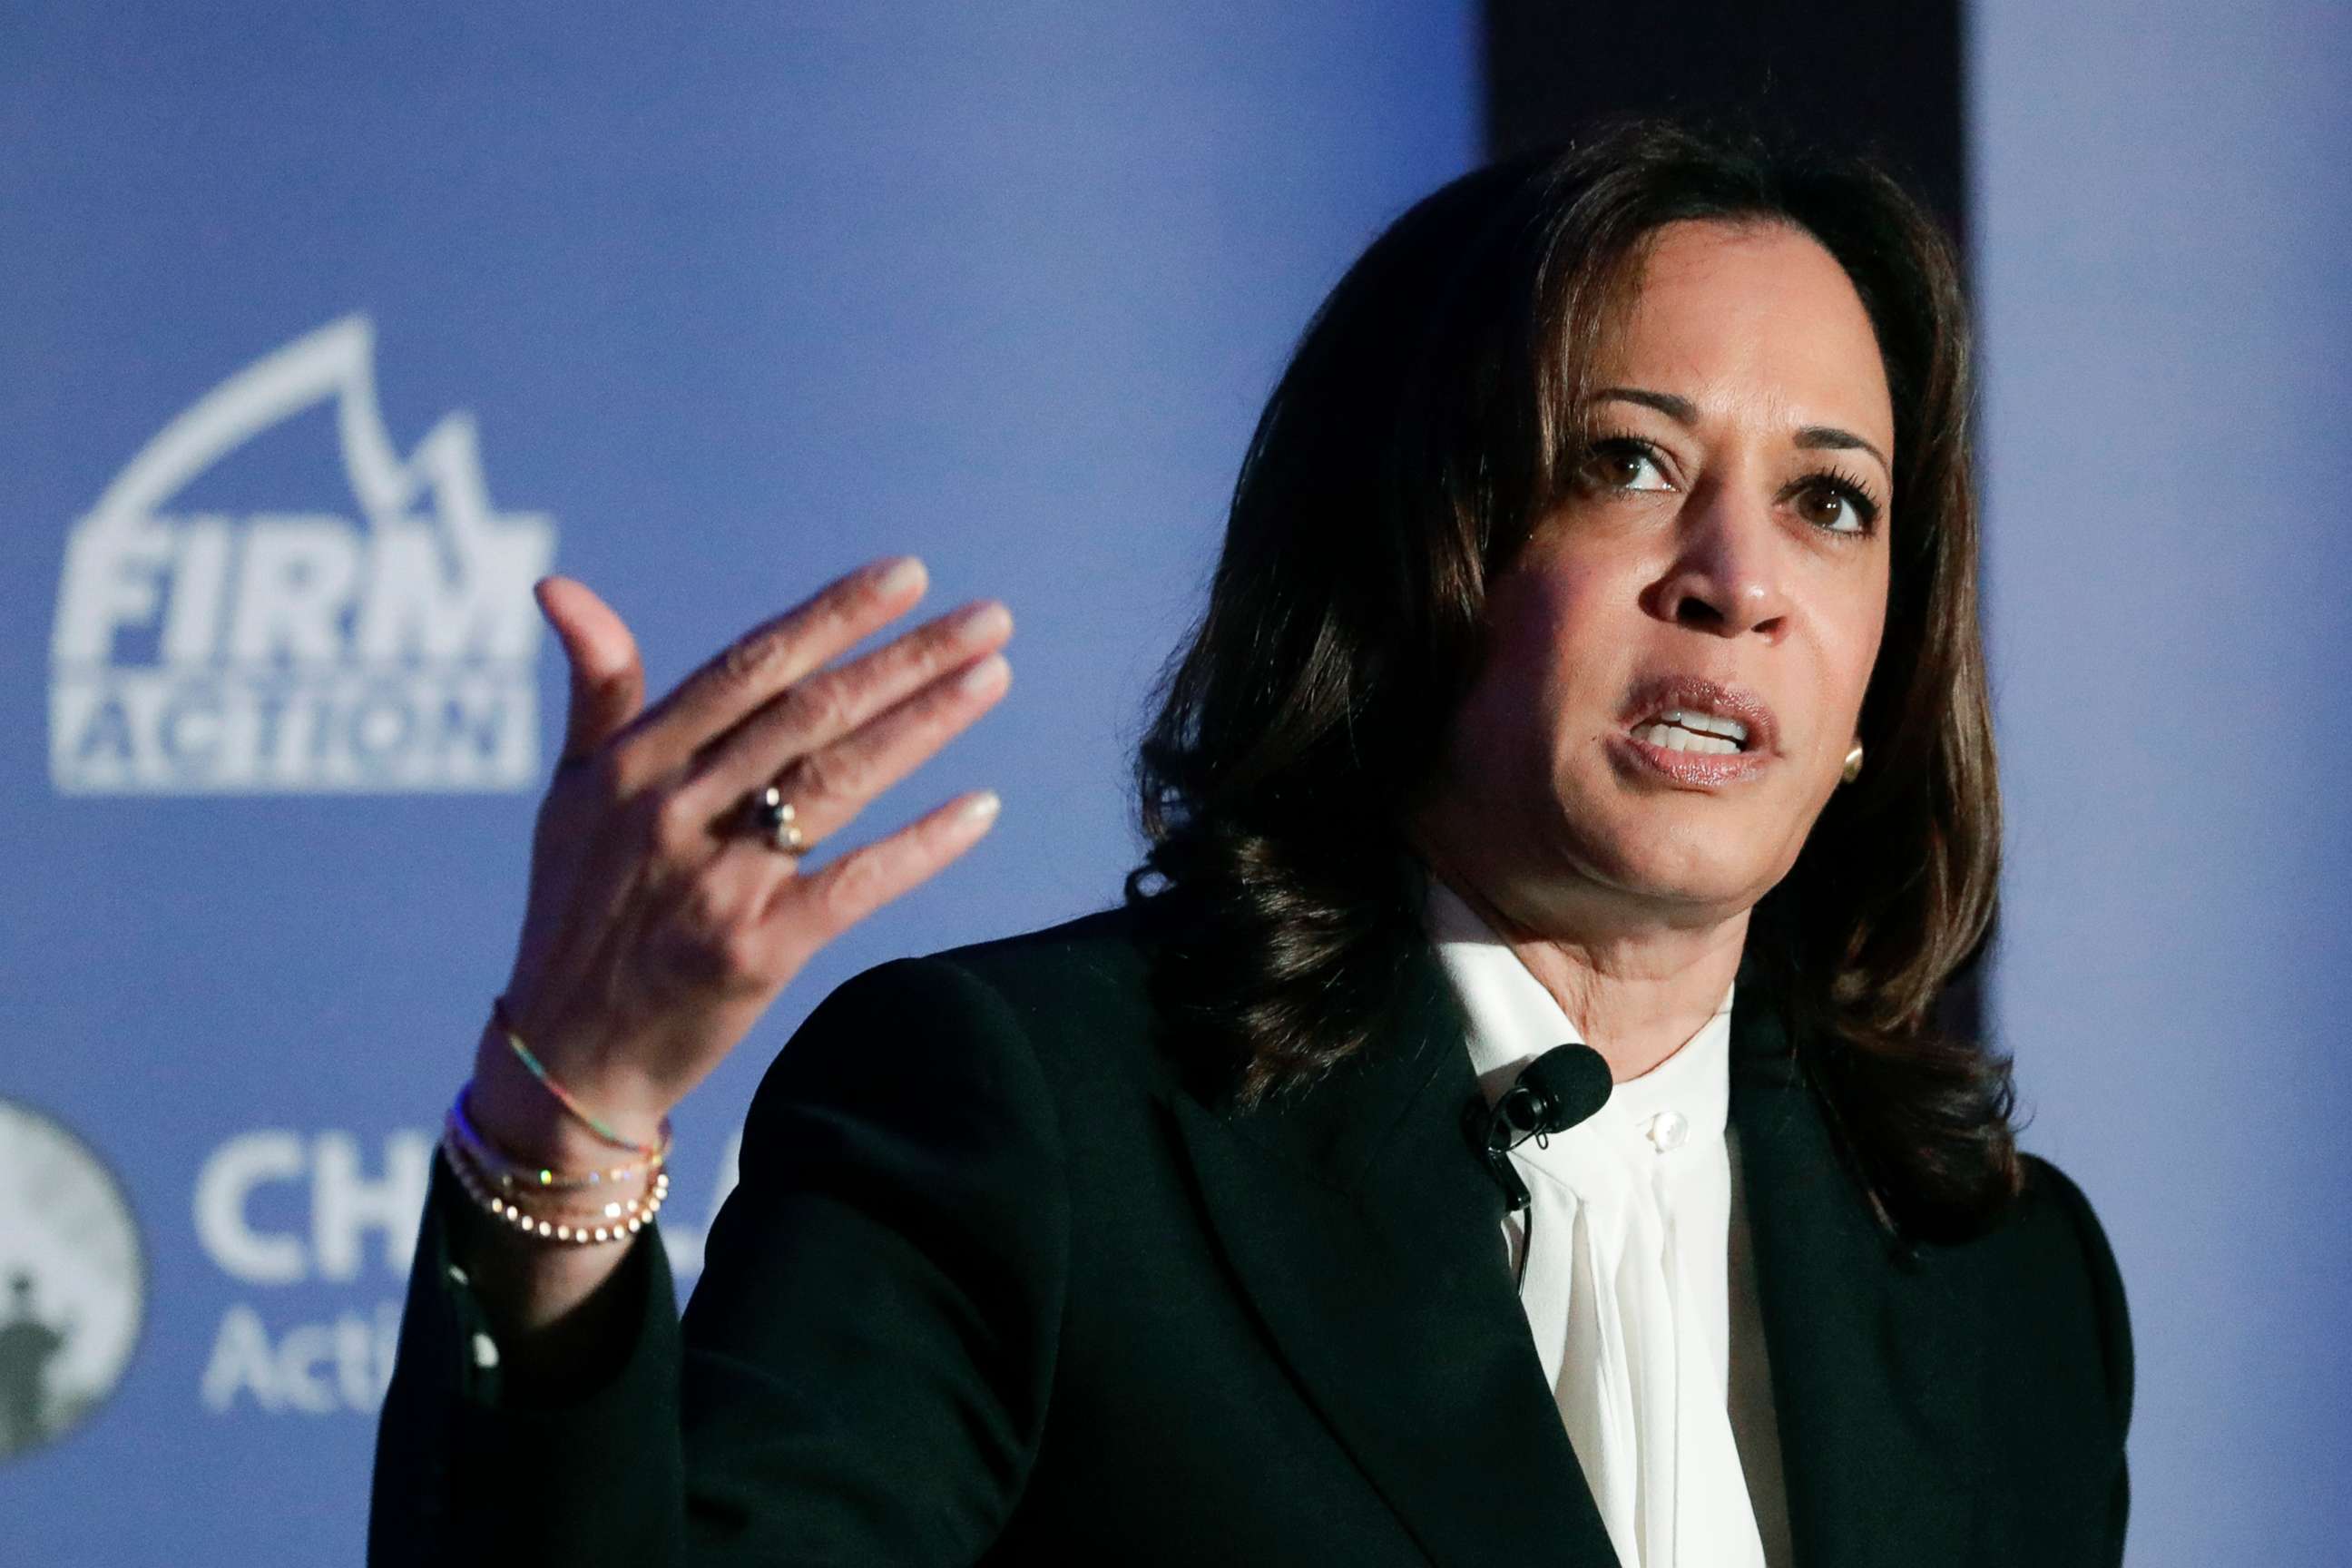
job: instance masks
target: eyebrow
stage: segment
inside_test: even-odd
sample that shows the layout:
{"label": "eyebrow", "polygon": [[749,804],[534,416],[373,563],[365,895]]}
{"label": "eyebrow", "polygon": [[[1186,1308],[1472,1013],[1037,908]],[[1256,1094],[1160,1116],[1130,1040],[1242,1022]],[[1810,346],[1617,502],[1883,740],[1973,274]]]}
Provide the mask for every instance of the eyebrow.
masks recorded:
{"label": "eyebrow", "polygon": [[[1622,400],[1654,408],[1685,426],[1697,423],[1697,407],[1690,400],[1675,395],[1639,388],[1613,386],[1601,389],[1591,395],[1592,401]],[[1794,445],[1801,449],[1862,450],[1873,456],[1891,476],[1892,465],[1876,446],[1862,437],[1841,427],[1816,425],[1799,427],[1794,436]]]}

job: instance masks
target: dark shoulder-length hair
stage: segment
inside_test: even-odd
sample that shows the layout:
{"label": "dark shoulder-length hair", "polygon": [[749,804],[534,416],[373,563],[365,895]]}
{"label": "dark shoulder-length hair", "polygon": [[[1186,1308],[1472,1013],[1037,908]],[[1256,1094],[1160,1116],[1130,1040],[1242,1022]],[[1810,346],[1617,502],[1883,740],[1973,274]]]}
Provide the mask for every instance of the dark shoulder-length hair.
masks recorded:
{"label": "dark shoulder-length hair", "polygon": [[1312,1081],[1370,1039],[1394,999],[1419,918],[1396,856],[1478,657],[1486,587],[1573,481],[1585,440],[1580,416],[1587,368],[1656,230],[1678,219],[1781,222],[1811,235],[1844,266],[1874,327],[1894,405],[1895,460],[1887,626],[1860,718],[1868,766],[1825,807],[1792,868],[1751,916],[1748,952],[1789,1015],[1800,1060],[1881,1224],[1902,1240],[1956,1240],[1988,1228],[2021,1185],[2008,1059],[1936,1026],[1938,997],[1981,950],[1994,913],[2000,812],[1978,614],[1977,512],[1970,470],[1969,322],[1950,242],[1916,200],[1877,165],[1682,124],[1647,120],[1466,174],[1412,207],[1355,263],[1315,315],[1262,416],[1242,467],[1206,611],[1169,668],[1137,765],[1147,858],[1128,879],[1129,897],[1180,921],[1158,977],[1189,1062],[1244,1110]]}

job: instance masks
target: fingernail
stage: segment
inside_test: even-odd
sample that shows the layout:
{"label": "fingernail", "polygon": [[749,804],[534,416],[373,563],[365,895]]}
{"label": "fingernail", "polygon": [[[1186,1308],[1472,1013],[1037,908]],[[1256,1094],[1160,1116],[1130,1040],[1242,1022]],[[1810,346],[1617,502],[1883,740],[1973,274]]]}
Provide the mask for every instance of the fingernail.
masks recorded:
{"label": "fingernail", "polygon": [[1010,613],[1001,603],[991,602],[971,607],[960,613],[951,624],[950,636],[959,644],[976,645],[992,640],[1010,628]]}
{"label": "fingernail", "polygon": [[903,592],[921,583],[925,575],[925,569],[920,560],[913,556],[903,556],[896,559],[879,570],[874,580],[875,590],[885,595],[893,595]]}
{"label": "fingernail", "polygon": [[997,685],[1007,668],[1006,661],[999,655],[992,655],[974,663],[958,680],[958,691],[967,695],[978,694]]}
{"label": "fingernail", "polygon": [[963,806],[961,815],[969,821],[983,821],[995,817],[1001,807],[1001,798],[992,791],[983,791],[969,799]]}

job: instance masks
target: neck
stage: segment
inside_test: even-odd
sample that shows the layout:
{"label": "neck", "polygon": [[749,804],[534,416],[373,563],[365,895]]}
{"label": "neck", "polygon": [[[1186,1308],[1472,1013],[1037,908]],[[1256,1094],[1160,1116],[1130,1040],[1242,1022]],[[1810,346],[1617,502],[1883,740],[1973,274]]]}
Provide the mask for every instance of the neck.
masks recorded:
{"label": "neck", "polygon": [[1548,918],[1516,910],[1507,889],[1492,896],[1479,880],[1437,857],[1423,856],[1429,869],[1478,912],[1559,1004],[1586,1042],[1608,1061],[1613,1081],[1622,1082],[1649,1072],[1700,1031],[1717,1008],[1738,971],[1748,924],[1748,911],[1694,925],[1659,919],[1566,923],[1555,912]]}

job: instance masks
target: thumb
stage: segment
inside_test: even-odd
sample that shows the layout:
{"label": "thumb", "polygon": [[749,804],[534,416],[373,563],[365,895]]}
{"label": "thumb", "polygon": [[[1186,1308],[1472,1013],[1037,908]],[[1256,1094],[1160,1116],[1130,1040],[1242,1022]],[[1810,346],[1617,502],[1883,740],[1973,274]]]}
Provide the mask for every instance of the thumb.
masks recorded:
{"label": "thumb", "polygon": [[571,680],[567,730],[559,765],[589,755],[634,718],[642,705],[645,681],[642,663],[635,639],[620,617],[582,582],[559,575],[548,575],[534,584],[534,596],[560,640],[570,666]]}

